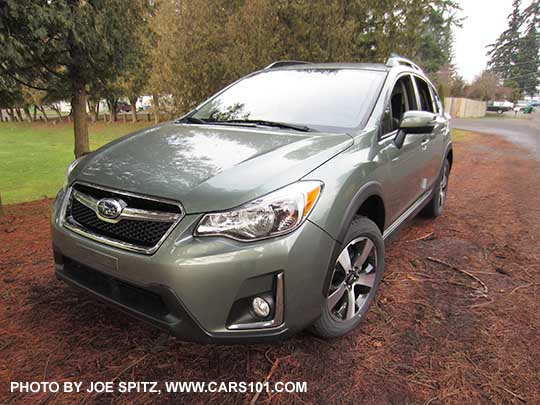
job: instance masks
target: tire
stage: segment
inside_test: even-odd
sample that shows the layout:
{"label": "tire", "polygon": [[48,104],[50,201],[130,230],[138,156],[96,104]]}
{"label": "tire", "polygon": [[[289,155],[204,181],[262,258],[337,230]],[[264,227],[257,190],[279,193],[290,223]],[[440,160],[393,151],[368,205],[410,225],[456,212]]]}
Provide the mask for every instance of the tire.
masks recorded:
{"label": "tire", "polygon": [[[334,266],[330,269],[331,275],[330,285],[323,305],[321,317],[311,326],[311,332],[317,336],[326,339],[341,337],[352,332],[365,317],[367,312],[375,297],[384,274],[384,243],[380,229],[374,222],[365,217],[356,217],[350,225],[344,241],[343,248],[338,257]],[[348,266],[350,271],[345,271]],[[349,261],[347,266],[347,256]],[[353,301],[353,305],[348,304]]]}
{"label": "tire", "polygon": [[433,191],[433,195],[430,201],[423,209],[420,213],[421,216],[428,218],[435,218],[441,215],[444,209],[446,201],[448,188],[448,184],[450,172],[450,163],[448,159],[445,159],[445,161],[437,182],[437,184]]}

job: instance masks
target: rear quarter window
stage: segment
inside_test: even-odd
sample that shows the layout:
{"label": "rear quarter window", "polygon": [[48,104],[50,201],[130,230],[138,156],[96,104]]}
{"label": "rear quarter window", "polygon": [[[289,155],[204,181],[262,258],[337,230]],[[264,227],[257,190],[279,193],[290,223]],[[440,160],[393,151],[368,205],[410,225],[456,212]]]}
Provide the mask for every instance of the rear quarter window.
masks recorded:
{"label": "rear quarter window", "polygon": [[434,87],[430,86],[433,98],[435,111],[437,113],[443,113],[444,109],[444,106],[442,101],[440,97]]}

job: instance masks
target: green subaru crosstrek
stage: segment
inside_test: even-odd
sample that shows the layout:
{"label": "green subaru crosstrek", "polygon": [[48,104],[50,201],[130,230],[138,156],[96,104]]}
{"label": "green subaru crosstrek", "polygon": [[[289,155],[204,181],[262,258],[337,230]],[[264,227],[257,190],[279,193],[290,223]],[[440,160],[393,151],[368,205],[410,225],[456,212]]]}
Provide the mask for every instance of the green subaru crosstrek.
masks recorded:
{"label": "green subaru crosstrek", "polygon": [[394,56],[385,64],[315,64],[300,62],[277,62],[230,85],[180,119],[127,135],[72,163],[54,205],[52,219],[53,250],[58,277],[131,314],[166,329],[182,339],[206,342],[236,342],[281,339],[307,328],[323,338],[334,338],[351,332],[365,316],[381,282],[384,269],[384,243],[406,220],[421,211],[432,218],[440,215],[445,203],[452,156],[449,121],[436,90],[416,64]]}

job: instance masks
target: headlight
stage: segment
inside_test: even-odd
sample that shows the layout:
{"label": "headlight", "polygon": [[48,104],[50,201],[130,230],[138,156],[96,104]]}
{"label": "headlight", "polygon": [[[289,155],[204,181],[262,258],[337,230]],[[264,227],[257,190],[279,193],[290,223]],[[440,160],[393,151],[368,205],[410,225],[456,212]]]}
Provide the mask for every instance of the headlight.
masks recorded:
{"label": "headlight", "polygon": [[298,228],[307,217],[315,205],[320,195],[323,184],[318,181],[300,181],[259,198],[233,210],[223,212],[206,214],[199,223],[195,232],[195,236],[224,236],[243,241],[255,240],[285,234]]}
{"label": "headlight", "polygon": [[64,180],[63,187],[61,188],[65,189],[67,186],[69,182],[69,177],[71,173],[80,162],[85,156],[83,156],[74,160],[68,167],[64,176]]}

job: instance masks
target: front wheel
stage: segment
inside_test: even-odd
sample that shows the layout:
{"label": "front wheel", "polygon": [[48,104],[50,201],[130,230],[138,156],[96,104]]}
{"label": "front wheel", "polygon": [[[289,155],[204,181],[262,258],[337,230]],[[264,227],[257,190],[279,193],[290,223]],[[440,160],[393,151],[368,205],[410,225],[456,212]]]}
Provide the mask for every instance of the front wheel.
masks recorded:
{"label": "front wheel", "polygon": [[312,326],[311,330],[316,335],[323,338],[336,338],[349,333],[362,321],[375,297],[384,273],[384,244],[381,232],[375,223],[364,217],[358,217],[351,224],[344,242],[344,247],[340,253],[333,268],[330,283],[322,310],[322,315]]}

